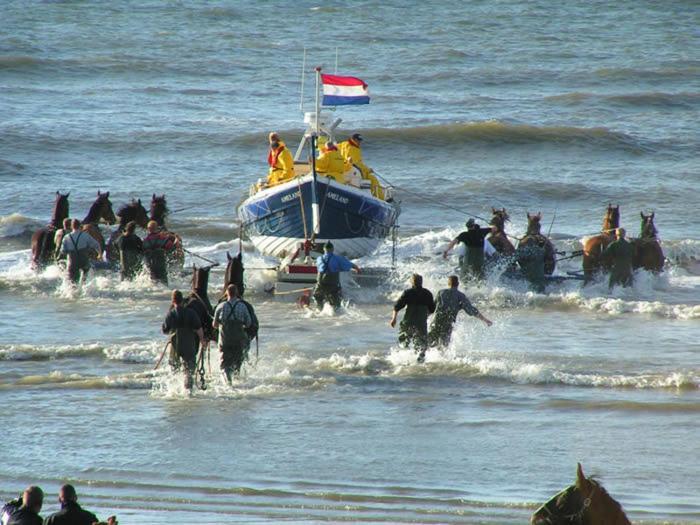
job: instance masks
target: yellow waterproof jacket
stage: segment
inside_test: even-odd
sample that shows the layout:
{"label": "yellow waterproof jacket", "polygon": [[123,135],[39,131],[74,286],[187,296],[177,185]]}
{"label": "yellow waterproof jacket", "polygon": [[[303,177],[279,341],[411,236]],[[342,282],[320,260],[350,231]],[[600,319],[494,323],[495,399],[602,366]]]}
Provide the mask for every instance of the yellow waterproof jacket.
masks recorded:
{"label": "yellow waterproof jacket", "polygon": [[347,159],[352,164],[356,166],[361,172],[361,174],[365,179],[370,172],[370,169],[363,163],[361,147],[349,139],[338,144],[338,148],[343,158]]}
{"label": "yellow waterproof jacket", "polygon": [[381,199],[384,199],[384,193],[378,180],[371,172],[370,168],[363,164],[361,148],[349,138],[348,140],[341,142],[338,146],[339,150],[344,158],[348,159],[350,163],[356,166],[360,170],[362,178],[369,180],[371,184],[371,191],[373,195]]}
{"label": "yellow waterproof jacket", "polygon": [[350,169],[350,165],[336,148],[331,150],[327,150],[321,154],[316,161],[316,170],[317,172],[333,178],[339,182],[345,183],[345,173]]}
{"label": "yellow waterproof jacket", "polygon": [[269,172],[268,177],[268,184],[273,185],[290,180],[295,177],[294,167],[294,163],[292,155],[284,143],[280,142],[280,145],[274,150],[271,149],[268,155]]}

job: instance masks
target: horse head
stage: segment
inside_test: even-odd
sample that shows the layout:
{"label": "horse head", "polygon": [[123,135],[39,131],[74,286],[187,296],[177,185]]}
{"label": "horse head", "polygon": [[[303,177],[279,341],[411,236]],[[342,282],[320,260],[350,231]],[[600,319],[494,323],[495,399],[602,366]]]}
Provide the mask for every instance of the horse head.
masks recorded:
{"label": "horse head", "polygon": [[619,227],[620,223],[620,216],[619,205],[613,207],[611,203],[609,203],[604,217],[602,229],[604,233],[606,233]]}
{"label": "horse head", "polygon": [[201,297],[205,299],[208,295],[208,286],[209,274],[212,267],[211,266],[203,267],[198,267],[193,265],[192,291]]}
{"label": "horse head", "polygon": [[144,228],[146,227],[148,220],[148,212],[142,204],[140,199],[132,199],[130,203],[123,205],[117,212],[120,222],[120,228],[123,229],[129,222],[134,221],[139,227]]}
{"label": "horse head", "polygon": [[497,209],[492,207],[492,217],[489,224],[496,227],[499,232],[504,232],[505,226],[505,222],[509,221],[509,216],[505,208]]}
{"label": "horse head", "polygon": [[579,462],[577,466],[576,480],[574,484],[564,489],[551,498],[533,514],[530,521],[531,525],[570,525],[574,524],[583,525],[631,525],[618,502],[611,497],[599,482],[585,476]]}
{"label": "horse head", "polygon": [[154,193],[152,197],[150,208],[150,220],[153,220],[157,222],[159,226],[164,227],[165,219],[169,212],[166,199],[164,194],[159,197]]}
{"label": "horse head", "polygon": [[242,253],[240,253],[236,256],[232,258],[228,252],[226,253],[227,259],[227,266],[225,271],[223,292],[224,294],[228,284],[235,284],[238,288],[240,294],[243,295],[244,287],[243,274],[245,270],[242,261]]}
{"label": "horse head", "polygon": [[70,192],[66,194],[62,194],[58,191],[56,191],[56,196],[53,210],[52,215],[52,225],[57,229],[62,228],[62,223],[64,219],[69,217],[69,203],[68,199]]}
{"label": "horse head", "polygon": [[94,224],[102,220],[111,225],[115,224],[117,220],[113,210],[111,201],[109,199],[109,192],[102,193],[98,190],[96,199],[91,206],[86,217],[81,221],[85,224]]}
{"label": "horse head", "polygon": [[541,231],[541,221],[542,215],[540,211],[535,215],[531,215],[528,211],[527,213],[528,225],[527,229],[526,236],[540,235]]}
{"label": "horse head", "polygon": [[646,215],[642,212],[640,212],[641,218],[641,230],[640,237],[644,239],[655,239],[658,232],[656,228],[654,222],[654,218],[655,214],[653,211],[650,215]]}

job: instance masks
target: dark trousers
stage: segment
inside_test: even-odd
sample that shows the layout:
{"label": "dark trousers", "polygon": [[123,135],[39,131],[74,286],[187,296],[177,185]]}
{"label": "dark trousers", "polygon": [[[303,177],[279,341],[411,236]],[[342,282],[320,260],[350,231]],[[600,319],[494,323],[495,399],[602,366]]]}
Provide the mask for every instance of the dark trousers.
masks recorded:
{"label": "dark trousers", "polygon": [[221,355],[220,368],[224,373],[228,382],[230,383],[233,375],[238,376],[243,363],[247,357],[247,344],[242,343],[239,344],[223,346],[221,349]]}
{"label": "dark trousers", "polygon": [[333,285],[329,285],[317,284],[314,290],[313,297],[317,304],[318,308],[322,309],[326,301],[329,303],[335,308],[339,308],[341,304],[342,292],[341,287]]}

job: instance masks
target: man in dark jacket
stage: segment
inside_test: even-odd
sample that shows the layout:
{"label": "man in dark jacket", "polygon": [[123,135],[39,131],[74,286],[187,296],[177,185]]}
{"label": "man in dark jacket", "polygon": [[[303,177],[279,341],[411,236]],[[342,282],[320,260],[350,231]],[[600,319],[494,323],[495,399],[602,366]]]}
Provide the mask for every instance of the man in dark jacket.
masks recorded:
{"label": "man in dark jacket", "polygon": [[9,518],[5,523],[8,525],[42,525],[43,521],[39,514],[43,504],[43,491],[37,486],[29,486],[24,492],[22,498],[22,505],[13,509],[8,509],[7,506],[3,509],[3,514],[9,514]]}
{"label": "man in dark jacket", "polygon": [[465,244],[466,252],[461,264],[461,272],[463,278],[483,279],[484,253],[484,244],[486,236],[492,231],[491,228],[481,228],[473,219],[469,219],[466,224],[468,231],[461,232],[455,239],[451,241],[447,248],[443,253],[443,258],[447,258],[448,253],[457,243],[461,242]]}
{"label": "man in dark jacket", "polygon": [[126,225],[124,233],[117,239],[116,244],[120,254],[120,271],[122,280],[132,280],[141,269],[142,265],[142,258],[144,249],[142,240],[135,234],[136,223],[132,221]]}
{"label": "man in dark jacket", "polygon": [[422,276],[418,274],[412,274],[412,287],[404,291],[394,305],[391,319],[389,324],[393,328],[396,324],[398,312],[405,307],[406,312],[400,324],[399,344],[407,348],[412,342],[414,347],[419,353],[418,362],[423,362],[428,344],[427,319],[429,315],[435,311],[435,304],[431,292],[422,287]]}
{"label": "man in dark jacket", "polygon": [[633,263],[635,252],[634,246],[626,240],[626,231],[622,228],[617,228],[616,232],[616,240],[609,244],[604,250],[603,255],[612,258],[612,268],[609,279],[609,288],[611,289],[617,284],[627,287],[631,286],[633,282]]}
{"label": "man in dark jacket", "polygon": [[44,522],[44,525],[92,525],[100,520],[92,513],[81,508],[77,501],[77,494],[75,488],[69,484],[64,484],[59,491],[59,501],[61,505],[61,510],[47,517]]}
{"label": "man in dark jacket", "polygon": [[183,294],[178,290],[172,290],[172,305],[162,325],[162,332],[170,335],[171,350],[170,363],[174,369],[179,369],[180,363],[184,363],[185,373],[185,388],[190,391],[193,386],[197,352],[200,342],[205,341],[200,319],[192,309],[183,307]]}

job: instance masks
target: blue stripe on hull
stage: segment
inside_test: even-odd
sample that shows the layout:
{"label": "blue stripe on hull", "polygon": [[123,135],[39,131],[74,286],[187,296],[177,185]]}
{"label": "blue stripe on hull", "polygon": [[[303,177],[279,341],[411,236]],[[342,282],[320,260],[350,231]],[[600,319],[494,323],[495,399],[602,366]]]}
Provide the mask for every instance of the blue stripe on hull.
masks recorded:
{"label": "blue stripe on hull", "polygon": [[[318,181],[317,190],[320,212],[320,232],[316,237],[324,239],[347,239],[366,237],[382,239],[388,236],[398,216],[398,208],[374,198],[367,194],[359,194],[345,189],[339,185]],[[304,225],[305,221],[308,237],[312,232],[311,192],[311,180],[301,183],[301,201],[299,197],[300,185],[293,185],[259,198],[251,197],[240,206],[238,212],[248,235],[305,238]]]}

